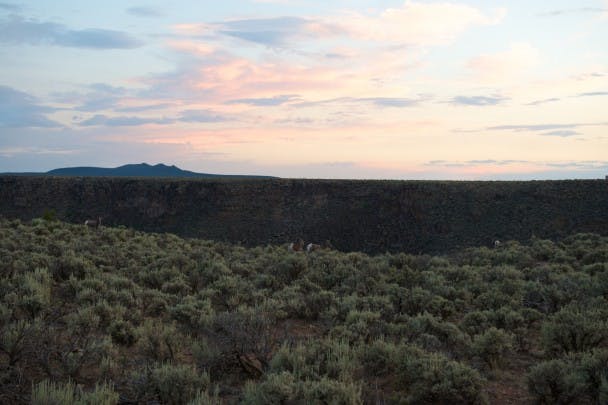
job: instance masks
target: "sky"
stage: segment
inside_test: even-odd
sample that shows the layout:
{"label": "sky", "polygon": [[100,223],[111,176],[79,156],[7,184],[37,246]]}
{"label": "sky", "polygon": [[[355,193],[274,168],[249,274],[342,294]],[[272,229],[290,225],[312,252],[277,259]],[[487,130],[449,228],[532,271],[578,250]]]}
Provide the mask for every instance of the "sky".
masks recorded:
{"label": "sky", "polygon": [[45,171],[60,167],[85,166],[114,167],[128,163],[173,164],[181,168],[205,173],[250,174],[295,178],[501,180],[604,178],[608,173],[608,0],[471,0],[451,1],[397,0],[310,0],[134,1],[0,1],[0,172]]}

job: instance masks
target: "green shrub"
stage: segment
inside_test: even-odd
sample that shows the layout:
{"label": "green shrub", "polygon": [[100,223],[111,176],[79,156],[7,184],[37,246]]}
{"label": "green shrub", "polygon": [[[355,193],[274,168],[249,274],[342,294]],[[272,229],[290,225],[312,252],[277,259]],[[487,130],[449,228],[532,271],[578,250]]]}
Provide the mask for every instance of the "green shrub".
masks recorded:
{"label": "green shrub", "polygon": [[308,265],[307,258],[303,255],[282,255],[270,270],[270,274],[282,285],[286,285],[291,283],[299,277],[299,276],[307,271]]}
{"label": "green shrub", "polygon": [[322,317],[329,313],[332,313],[337,300],[334,292],[319,290],[316,291],[303,292],[303,306],[302,317],[303,319],[316,320]]}
{"label": "green shrub", "polygon": [[290,373],[285,371],[278,374],[269,374],[265,380],[259,383],[247,382],[243,394],[242,403],[254,405],[289,403],[347,405],[355,405],[362,404],[362,390],[359,383],[338,381],[323,377],[317,380],[298,380]]}
{"label": "green shrub", "polygon": [[506,332],[503,330],[492,327],[478,335],[474,336],[472,346],[472,350],[474,354],[484,360],[484,362],[492,369],[500,368],[503,364],[504,360],[512,350],[514,338],[512,334]]}
{"label": "green shrub", "polygon": [[407,323],[407,335],[410,341],[415,341],[424,335],[431,335],[436,337],[441,344],[443,349],[461,355],[469,351],[470,343],[470,337],[461,331],[457,326],[450,322],[443,321],[427,313],[410,318]]}
{"label": "green shrub", "polygon": [[34,386],[32,390],[31,401],[31,405],[70,405],[76,403],[76,386],[72,383],[65,384],[52,382],[45,380],[44,381]]}
{"label": "green shrub", "polygon": [[99,327],[103,329],[107,328],[110,324],[112,322],[118,319],[121,319],[128,313],[127,308],[120,304],[111,305],[107,300],[104,299],[97,302],[91,307],[94,314],[99,317]]}
{"label": "green shrub", "polygon": [[300,344],[292,348],[284,345],[276,352],[270,362],[270,373],[279,373],[283,371],[287,371],[294,375],[296,379],[301,380],[315,379],[322,376],[326,376],[331,379],[337,379],[341,381],[352,381],[354,372],[360,365],[357,354],[353,348],[347,342],[340,340],[325,339],[318,341],[311,341],[305,344]]}
{"label": "green shrub", "polygon": [[258,383],[249,380],[244,387],[242,402],[244,404],[258,405],[267,404],[277,404],[293,402],[296,396],[297,390],[296,382],[294,377],[290,372],[284,371],[282,372],[269,374],[262,382]]}
{"label": "green shrub", "polygon": [[53,278],[57,281],[62,281],[66,280],[72,275],[78,279],[82,279],[88,275],[93,273],[95,270],[94,264],[82,256],[78,256],[73,252],[69,252],[55,259],[54,265],[52,269]]}
{"label": "green shrub", "polygon": [[326,374],[330,378],[342,381],[350,381],[353,379],[353,375],[359,364],[355,352],[349,342],[342,340],[329,340],[327,343],[324,355],[324,361],[320,370],[319,371]]}
{"label": "green shrub", "polygon": [[135,329],[131,323],[122,319],[118,319],[111,322],[109,326],[108,331],[110,333],[113,342],[128,347],[130,347],[136,342],[137,338]]}
{"label": "green shrub", "polygon": [[175,359],[183,344],[183,338],[177,330],[174,324],[166,323],[156,320],[146,320],[136,331],[137,348],[142,355],[149,359],[160,362],[171,361]]}
{"label": "green shrub", "polygon": [[435,316],[443,317],[447,317],[452,314],[455,310],[453,303],[442,297],[420,287],[415,287],[407,292],[405,296],[401,299],[400,311],[410,315],[417,315],[424,312],[427,312]]}
{"label": "green shrub", "polygon": [[196,364],[199,369],[208,371],[211,377],[215,380],[218,375],[223,362],[223,356],[221,350],[206,338],[196,339],[192,345],[192,355]]}
{"label": "green shrub", "polygon": [[585,375],[577,371],[572,358],[565,359],[556,359],[540,363],[532,367],[527,375],[528,389],[535,399],[537,403],[546,404],[565,404],[584,403],[583,399],[586,389]]}
{"label": "green shrub", "polygon": [[[160,290],[166,283],[168,289],[171,289],[171,283],[177,283],[181,286],[183,279],[182,273],[176,267],[165,267],[163,268],[146,268],[141,270],[137,275],[137,281],[144,286],[150,288]],[[160,266],[162,263],[156,263],[156,266]]]}
{"label": "green shrub", "polygon": [[211,395],[208,390],[200,390],[186,405],[221,405],[222,403],[219,397],[218,391],[214,391]]}
{"label": "green shrub", "polygon": [[200,373],[193,367],[186,365],[165,364],[156,365],[137,372],[133,375],[133,382],[135,385],[136,394],[141,401],[149,401],[155,399],[160,401],[164,404],[177,405],[182,405],[194,400],[201,395],[200,392],[208,389],[210,385],[210,381],[208,373],[204,372]]}
{"label": "green shrub", "polygon": [[8,365],[12,367],[22,360],[31,351],[35,349],[35,336],[41,331],[41,323],[38,319],[33,321],[20,320],[4,324],[0,329],[0,353],[4,353],[8,358]]}
{"label": "green shrub", "polygon": [[328,320],[326,315],[334,313],[337,302],[336,294],[332,291],[324,291],[316,284],[305,278],[298,281],[291,285],[287,286],[275,294],[274,298],[278,300],[282,304],[281,308],[288,316],[301,319],[316,320],[322,317]]}
{"label": "green shrub", "polygon": [[213,332],[217,337],[225,342],[226,350],[231,351],[235,351],[241,354],[252,353],[261,359],[267,359],[277,341],[277,337],[273,334],[273,329],[276,324],[276,320],[271,313],[263,308],[256,308],[240,307],[237,311],[229,312],[224,312],[216,314],[213,324]]}
{"label": "green shrub", "polygon": [[403,346],[400,351],[398,359],[397,374],[399,381],[399,385],[407,394],[406,403],[478,403],[484,401],[484,396],[482,391],[483,379],[477,371],[460,362],[447,359],[444,355],[437,353],[429,353],[412,346]]}
{"label": "green shrub", "polygon": [[492,312],[490,316],[494,326],[497,328],[507,330],[513,330],[525,326],[527,321],[524,315],[529,316],[533,318],[535,314],[528,309],[528,311],[522,310],[515,310],[511,307],[507,306]]}
{"label": "green shrub", "polygon": [[168,300],[168,296],[160,291],[152,289],[148,289],[141,292],[139,299],[141,303],[142,307],[142,311],[144,315],[150,316],[154,317],[162,315],[167,309],[169,305]]}
{"label": "green shrub", "polygon": [[83,336],[92,335],[94,331],[98,330],[101,320],[99,316],[95,312],[94,307],[83,307],[74,313],[68,314],[65,318],[69,331],[77,335]]}
{"label": "green shrub", "polygon": [[51,298],[51,292],[52,282],[50,274],[46,268],[40,268],[32,272],[28,272],[22,275],[19,285],[21,290],[16,305],[33,319],[39,315],[43,309],[48,308]]}
{"label": "green shrub", "polygon": [[584,374],[587,387],[587,392],[595,403],[601,404],[608,403],[608,349],[597,349],[582,355],[579,366],[580,372]]}
{"label": "green shrub", "polygon": [[385,376],[393,373],[397,364],[397,355],[398,351],[395,345],[382,339],[377,339],[367,345],[359,345],[359,359],[367,375],[376,377],[381,376]]}
{"label": "green shrub", "polygon": [[109,338],[105,337],[99,338],[90,338],[77,338],[71,341],[70,344],[62,346],[59,358],[61,369],[65,375],[75,379],[80,379],[84,369],[88,373],[92,373],[92,371],[97,371],[102,359],[110,355],[115,350]]}
{"label": "green shrub", "polygon": [[318,375],[319,365],[319,358],[309,353],[313,350],[305,345],[299,345],[293,348],[283,344],[275,353],[270,362],[270,372],[274,374],[281,373],[285,371],[299,379],[313,378]]}
{"label": "green shrub", "polygon": [[466,314],[463,318],[459,325],[461,329],[462,329],[470,335],[476,335],[482,333],[486,330],[492,325],[490,311],[473,311]]}
{"label": "green shrub", "polygon": [[162,284],[161,289],[162,292],[172,295],[185,296],[191,293],[191,288],[185,280],[181,279],[176,279],[174,280],[168,281]]}
{"label": "green shrub", "polygon": [[359,383],[351,381],[337,381],[324,377],[319,380],[309,380],[299,383],[301,402],[306,403],[316,403],[336,405],[362,405],[362,389]]}
{"label": "green shrub", "polygon": [[608,325],[606,319],[606,311],[595,308],[587,308],[576,305],[570,305],[551,316],[548,320],[544,321],[542,327],[542,342],[545,350],[553,353],[586,351],[597,347],[608,338]]}
{"label": "green shrub", "polygon": [[360,341],[364,342],[379,338],[382,334],[383,330],[383,323],[380,314],[376,312],[366,311],[358,311],[354,310],[349,312],[343,324],[333,329],[331,335],[333,338],[346,339],[351,342],[356,342]]}
{"label": "green shrub", "polygon": [[477,308],[483,310],[497,310],[502,307],[509,306],[517,306],[519,301],[517,297],[514,297],[499,290],[496,286],[492,285],[491,289],[484,292],[477,296],[474,303]]}
{"label": "green shrub", "polygon": [[185,327],[187,331],[196,332],[207,327],[211,326],[214,315],[214,312],[211,303],[208,299],[204,299],[192,296],[187,296],[180,302],[169,308],[169,312],[172,318]]}
{"label": "green shrub", "polygon": [[83,391],[81,388],[72,382],[62,383],[45,380],[33,386],[30,403],[33,405],[77,405],[88,404],[111,405],[118,403],[119,398],[119,394],[115,392],[111,386],[104,383],[100,385],[96,384],[94,390],[90,392]]}

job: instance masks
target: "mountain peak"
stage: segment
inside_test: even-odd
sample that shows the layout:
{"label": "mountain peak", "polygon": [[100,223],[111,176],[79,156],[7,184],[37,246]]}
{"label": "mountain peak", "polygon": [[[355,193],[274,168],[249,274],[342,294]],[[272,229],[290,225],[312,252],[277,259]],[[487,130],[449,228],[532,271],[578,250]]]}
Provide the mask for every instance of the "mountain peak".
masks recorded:
{"label": "mountain peak", "polygon": [[272,178],[268,176],[232,175],[226,175],[202,173],[198,173],[181,169],[174,165],[169,166],[163,163],[159,163],[152,165],[144,162],[137,164],[128,164],[113,168],[89,167],[72,167],[55,169],[47,172],[44,174],[59,176],[92,176],[115,177],[162,177],[185,178],[221,178],[225,177],[236,178]]}

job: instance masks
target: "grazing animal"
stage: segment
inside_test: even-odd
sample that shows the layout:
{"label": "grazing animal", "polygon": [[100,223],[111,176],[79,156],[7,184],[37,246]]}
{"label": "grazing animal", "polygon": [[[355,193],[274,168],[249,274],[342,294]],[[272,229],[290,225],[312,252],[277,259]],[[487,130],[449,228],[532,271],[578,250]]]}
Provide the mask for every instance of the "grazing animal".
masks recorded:
{"label": "grazing animal", "polygon": [[89,219],[84,222],[84,225],[93,228],[99,228],[101,225],[101,217],[96,218],[98,219]]}
{"label": "grazing animal", "polygon": [[300,238],[297,242],[293,242],[288,245],[288,251],[293,252],[299,252],[303,251],[304,247],[304,241],[301,239]]}
{"label": "grazing animal", "polygon": [[309,253],[319,250],[323,247],[322,246],[318,244],[313,243],[309,243],[306,247],[306,252]]}
{"label": "grazing animal", "polygon": [[501,245],[502,244],[500,240],[495,240],[494,243],[494,248],[499,248]]}

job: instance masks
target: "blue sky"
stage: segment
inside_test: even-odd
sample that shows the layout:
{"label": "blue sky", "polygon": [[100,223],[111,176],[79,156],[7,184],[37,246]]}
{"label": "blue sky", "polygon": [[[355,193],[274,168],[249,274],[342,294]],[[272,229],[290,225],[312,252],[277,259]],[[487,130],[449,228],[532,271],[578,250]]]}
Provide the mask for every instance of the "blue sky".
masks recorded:
{"label": "blue sky", "polygon": [[608,95],[608,1],[361,1],[233,0],[218,2],[182,1],[109,1],[91,7],[75,1],[0,1],[0,171],[43,171],[58,167],[83,165],[112,166],[135,162],[166,163],[201,172],[264,174],[285,177],[430,179],[519,179],[598,178],[608,174],[608,119],[605,114]]}

